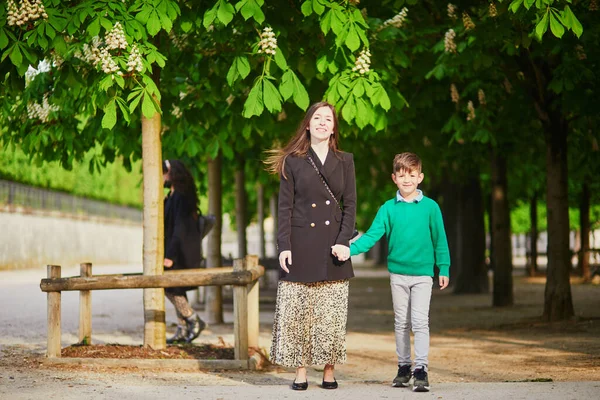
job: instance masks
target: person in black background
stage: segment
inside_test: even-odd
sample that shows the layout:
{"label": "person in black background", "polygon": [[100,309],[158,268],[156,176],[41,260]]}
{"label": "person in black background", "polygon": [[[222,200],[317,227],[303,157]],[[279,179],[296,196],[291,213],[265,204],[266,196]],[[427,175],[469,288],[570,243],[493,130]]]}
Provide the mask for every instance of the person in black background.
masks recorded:
{"label": "person in black background", "polygon": [[[178,160],[165,160],[162,164],[164,186],[170,188],[170,190],[164,201],[164,267],[170,269],[200,268],[202,259],[201,237],[198,227],[198,207],[199,203],[196,186],[191,174],[182,162]],[[178,343],[191,343],[206,326],[205,322],[196,314],[189,304],[185,291],[194,289],[194,287],[179,287],[175,288],[165,288],[165,295],[175,307],[178,320],[177,332],[171,338],[167,339],[167,344]]]}

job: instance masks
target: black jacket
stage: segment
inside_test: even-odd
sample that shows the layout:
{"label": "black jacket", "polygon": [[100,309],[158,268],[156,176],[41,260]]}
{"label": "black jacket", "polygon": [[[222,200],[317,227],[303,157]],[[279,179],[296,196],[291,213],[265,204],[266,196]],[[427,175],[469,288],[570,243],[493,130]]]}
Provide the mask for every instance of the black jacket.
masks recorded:
{"label": "black jacket", "polygon": [[285,163],[286,178],[280,177],[278,225],[278,252],[292,250],[292,263],[289,274],[280,269],[280,280],[302,282],[335,281],[354,277],[351,261],[340,262],[331,253],[331,245],[338,244],[348,246],[355,226],[356,198],[356,188],[353,155],[350,153],[329,151],[323,166],[311,148],[309,153],[324,177],[334,195],[344,208],[343,213],[331,197],[319,176],[307,158],[288,156]]}
{"label": "black jacket", "polygon": [[168,269],[175,269],[198,268],[201,266],[202,256],[201,241],[195,210],[195,205],[182,194],[175,190],[164,199],[164,240],[165,258],[173,260],[174,266]]}

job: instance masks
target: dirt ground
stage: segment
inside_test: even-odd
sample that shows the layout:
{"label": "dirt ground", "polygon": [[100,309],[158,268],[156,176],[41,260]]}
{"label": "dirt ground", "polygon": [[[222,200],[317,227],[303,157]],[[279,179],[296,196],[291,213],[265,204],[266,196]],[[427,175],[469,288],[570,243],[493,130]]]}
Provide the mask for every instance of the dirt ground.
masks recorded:
{"label": "dirt ground", "polygon": [[[436,382],[507,382],[566,381],[600,381],[600,285],[579,283],[575,278],[571,286],[576,317],[567,322],[551,324],[541,321],[545,283],[543,278],[528,278],[516,276],[514,282],[514,307],[491,308],[491,294],[469,295],[454,295],[451,290],[441,291],[434,289],[430,317],[431,322],[430,379]],[[394,377],[396,365],[393,319],[389,281],[384,271],[364,270],[357,273],[358,277],[351,281],[347,343],[348,363],[337,367],[336,378],[347,381],[372,383],[389,381]],[[39,351],[31,351],[21,345],[3,346],[0,358],[0,384],[10,378],[11,372],[39,371],[38,380],[55,372],[76,373],[82,370],[106,374],[123,375],[124,372],[146,374],[135,369],[86,366],[54,366],[44,363],[44,354]],[[220,376],[244,376],[245,381],[258,384],[292,376],[293,370],[268,365],[262,372],[219,371]],[[194,342],[199,348],[196,353],[186,350],[184,355],[181,348],[174,347],[156,356],[162,358],[177,358],[202,357],[202,336]],[[119,359],[118,353],[126,350],[123,346],[104,347],[92,346],[87,349],[80,347],[73,350],[76,356],[101,352]],[[261,313],[274,310],[275,290],[261,291]],[[261,351],[267,355],[270,342],[270,323],[261,322]],[[231,324],[211,327],[212,336],[231,331]],[[227,350],[221,347],[218,356],[226,358]],[[314,367],[309,373],[317,377],[321,370]],[[161,370],[154,373],[167,374],[177,371]],[[137,346],[142,355],[145,350]]]}

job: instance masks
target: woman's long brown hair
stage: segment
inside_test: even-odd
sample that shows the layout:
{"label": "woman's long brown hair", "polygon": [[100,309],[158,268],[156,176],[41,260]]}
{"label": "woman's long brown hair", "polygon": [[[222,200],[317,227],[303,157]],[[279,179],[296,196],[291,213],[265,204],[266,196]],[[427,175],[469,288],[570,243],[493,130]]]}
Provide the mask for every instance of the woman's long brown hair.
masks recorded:
{"label": "woman's long brown hair", "polygon": [[310,128],[310,122],[315,112],[322,107],[328,107],[332,110],[334,124],[333,131],[329,141],[329,149],[335,153],[340,151],[338,146],[339,138],[338,119],[334,107],[327,102],[319,102],[310,106],[304,118],[298,127],[295,134],[283,149],[272,149],[267,151],[268,156],[265,162],[267,171],[274,174],[280,174],[287,180],[284,169],[286,158],[290,155],[301,157],[306,157],[311,144],[309,126]]}

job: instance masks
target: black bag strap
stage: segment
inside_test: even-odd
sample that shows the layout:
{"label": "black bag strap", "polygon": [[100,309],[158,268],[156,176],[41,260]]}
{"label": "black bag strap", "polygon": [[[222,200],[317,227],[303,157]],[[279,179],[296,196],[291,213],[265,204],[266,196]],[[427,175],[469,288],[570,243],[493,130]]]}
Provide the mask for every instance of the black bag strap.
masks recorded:
{"label": "black bag strap", "polygon": [[343,209],[337,199],[333,194],[322,174],[314,162],[311,156],[309,154],[307,157],[309,161],[321,179],[322,182],[330,195],[334,200],[343,213]]}

